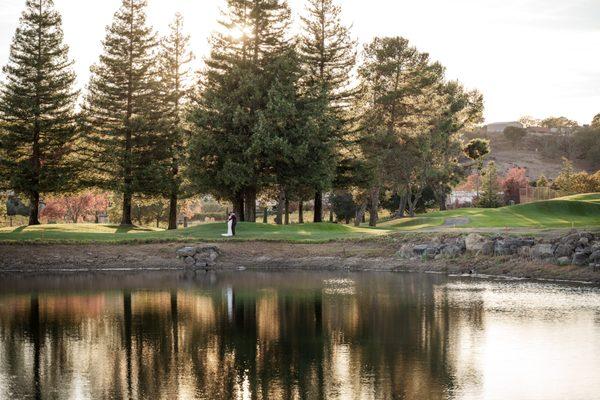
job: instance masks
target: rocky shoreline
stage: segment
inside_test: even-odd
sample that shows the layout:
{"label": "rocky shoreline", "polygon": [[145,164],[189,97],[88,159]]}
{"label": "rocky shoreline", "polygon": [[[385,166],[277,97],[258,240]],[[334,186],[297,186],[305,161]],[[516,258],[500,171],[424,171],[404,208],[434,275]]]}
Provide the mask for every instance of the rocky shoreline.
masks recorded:
{"label": "rocky shoreline", "polygon": [[181,246],[175,243],[124,245],[0,245],[0,274],[51,273],[108,273],[156,271],[182,271],[188,273],[204,273],[209,270],[290,270],[295,269],[341,271],[393,271],[428,272],[480,276],[496,276],[510,278],[600,283],[599,255],[600,239],[598,234],[574,231],[569,233],[555,233],[531,236],[456,234],[397,235],[371,240],[334,242],[318,244],[294,244],[278,242],[250,242],[232,241]]}
{"label": "rocky shoreline", "polygon": [[538,260],[552,263],[562,266],[572,265],[581,267],[588,266],[595,270],[600,270],[600,235],[597,236],[590,232],[573,231],[561,237],[547,238],[502,236],[488,237],[473,233],[463,237],[457,237],[445,238],[437,236],[431,241],[419,244],[403,244],[397,255],[403,258],[412,259],[433,259],[454,258],[468,253],[478,256],[496,257],[501,256],[513,256],[528,260]]}

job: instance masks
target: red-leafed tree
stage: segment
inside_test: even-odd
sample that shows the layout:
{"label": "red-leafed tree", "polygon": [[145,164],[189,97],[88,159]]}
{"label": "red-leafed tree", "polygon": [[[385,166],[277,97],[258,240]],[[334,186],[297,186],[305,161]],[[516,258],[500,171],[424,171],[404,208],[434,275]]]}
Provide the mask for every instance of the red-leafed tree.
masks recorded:
{"label": "red-leafed tree", "polygon": [[99,213],[105,211],[108,207],[108,195],[101,193],[85,192],[78,195],[57,197],[47,201],[46,206],[40,215],[44,218],[55,221],[62,220],[69,221],[75,223],[79,222],[80,220],[97,222]]}
{"label": "red-leafed tree", "polygon": [[510,202],[512,200],[516,204],[520,204],[520,189],[528,186],[529,182],[526,176],[526,168],[515,167],[508,170],[506,175],[501,183],[506,203]]}

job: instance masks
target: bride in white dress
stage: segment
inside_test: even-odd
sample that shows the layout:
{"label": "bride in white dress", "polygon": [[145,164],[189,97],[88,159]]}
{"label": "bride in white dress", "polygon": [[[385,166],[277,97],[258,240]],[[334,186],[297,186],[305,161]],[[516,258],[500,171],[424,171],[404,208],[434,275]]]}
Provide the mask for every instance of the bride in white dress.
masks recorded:
{"label": "bride in white dress", "polygon": [[230,215],[227,223],[228,230],[226,234],[222,234],[223,237],[233,237],[233,219],[232,215]]}

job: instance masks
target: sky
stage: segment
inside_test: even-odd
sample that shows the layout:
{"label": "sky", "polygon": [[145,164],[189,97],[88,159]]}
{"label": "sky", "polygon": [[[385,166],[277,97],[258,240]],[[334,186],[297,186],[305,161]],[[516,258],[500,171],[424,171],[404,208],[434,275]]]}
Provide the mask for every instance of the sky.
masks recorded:
{"label": "sky", "polygon": [[[563,115],[582,124],[589,123],[595,114],[600,113],[600,33],[600,0],[337,0],[343,7],[345,23],[352,25],[352,33],[362,46],[376,36],[404,36],[415,46],[446,66],[448,78],[460,80],[467,88],[481,90],[485,99],[485,117],[487,123],[515,120],[524,115],[540,118]],[[75,60],[79,86],[84,88],[89,76],[89,67],[97,61],[105,31],[122,0],[55,0],[55,5],[62,14],[66,41]],[[219,11],[224,5],[224,0],[149,0],[148,19],[156,30],[164,33],[177,10],[184,15],[186,28],[192,37],[192,49],[197,57],[195,66],[199,69],[209,49],[207,39],[218,26]],[[4,65],[8,58],[9,46],[26,0],[0,0],[0,64]],[[297,20],[307,0],[288,0]]]}

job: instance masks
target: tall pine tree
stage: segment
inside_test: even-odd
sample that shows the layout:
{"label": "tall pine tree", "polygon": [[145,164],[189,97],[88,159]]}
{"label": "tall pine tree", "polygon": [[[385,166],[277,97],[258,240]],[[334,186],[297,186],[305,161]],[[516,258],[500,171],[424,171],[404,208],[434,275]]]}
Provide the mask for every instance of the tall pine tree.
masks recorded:
{"label": "tall pine tree", "polygon": [[241,221],[255,221],[256,196],[264,184],[265,172],[250,149],[259,111],[266,107],[269,91],[274,79],[268,68],[289,46],[286,36],[290,23],[290,11],[285,0],[228,0],[222,24],[226,32],[215,34],[212,39],[212,50],[201,80],[200,95],[191,119],[194,125],[195,134],[192,140],[190,155],[191,168],[189,176],[197,190],[210,192],[218,197],[230,200]]}
{"label": "tall pine tree", "polygon": [[68,48],[63,42],[61,15],[56,11],[52,0],[28,0],[11,46],[9,61],[3,70],[5,78],[0,89],[0,118],[2,129],[0,133],[0,171],[5,171],[10,176],[0,178],[9,180],[10,188],[29,197],[30,201],[29,225],[39,225],[38,213],[41,193],[59,192],[68,189],[74,170],[71,155],[71,144],[76,131],[74,107],[78,94],[73,88],[75,77],[68,54]]}
{"label": "tall pine tree", "polygon": [[170,165],[167,172],[168,190],[166,194],[169,199],[169,206],[168,229],[177,229],[177,205],[183,178],[182,169],[186,156],[188,134],[186,132],[184,125],[184,108],[190,94],[189,78],[190,72],[189,64],[194,57],[189,50],[189,36],[183,32],[183,16],[177,12],[174,22],[170,26],[170,34],[161,41],[161,81],[163,117],[168,146]]}
{"label": "tall pine tree", "polygon": [[315,155],[322,173],[315,183],[315,203],[314,222],[322,222],[322,192],[331,185],[335,168],[335,158],[347,121],[347,112],[352,96],[350,80],[352,71],[356,62],[356,42],[351,38],[349,30],[341,21],[341,7],[335,4],[333,0],[308,0],[307,15],[302,17],[303,31],[300,46],[305,68],[305,83],[307,92],[319,104],[315,108],[317,115],[316,139],[311,153]]}
{"label": "tall pine tree", "polygon": [[162,122],[156,56],[157,38],[146,22],[146,0],[123,0],[120,9],[115,13],[113,23],[107,29],[107,34],[103,42],[104,52],[100,57],[99,62],[91,68],[92,74],[84,107],[84,113],[88,143],[86,155],[91,164],[90,169],[89,183],[110,190],[114,190],[123,194],[122,225],[132,225],[131,209],[134,194],[154,195],[164,193],[166,184],[167,136],[161,126]]}

